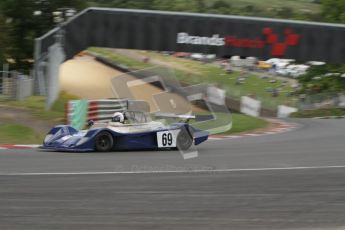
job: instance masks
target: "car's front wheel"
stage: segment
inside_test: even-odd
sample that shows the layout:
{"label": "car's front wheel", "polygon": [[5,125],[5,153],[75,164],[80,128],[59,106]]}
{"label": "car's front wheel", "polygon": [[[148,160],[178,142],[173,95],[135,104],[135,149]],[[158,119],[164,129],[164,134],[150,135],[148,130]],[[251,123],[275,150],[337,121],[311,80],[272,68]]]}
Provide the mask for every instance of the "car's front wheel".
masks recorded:
{"label": "car's front wheel", "polygon": [[114,141],[112,135],[108,132],[104,131],[97,134],[97,136],[95,138],[95,147],[96,151],[101,152],[107,152],[111,150],[112,150],[113,145]]}

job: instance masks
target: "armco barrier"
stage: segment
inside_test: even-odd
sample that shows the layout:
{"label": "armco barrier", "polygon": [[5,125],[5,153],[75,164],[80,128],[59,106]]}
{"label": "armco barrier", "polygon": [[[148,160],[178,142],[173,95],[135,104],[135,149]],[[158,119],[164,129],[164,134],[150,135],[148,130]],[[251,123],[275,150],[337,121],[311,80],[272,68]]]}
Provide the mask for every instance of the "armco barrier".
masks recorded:
{"label": "armco barrier", "polygon": [[126,110],[128,106],[128,100],[124,99],[110,99],[106,100],[91,100],[89,101],[88,114],[88,119],[91,120],[110,120],[112,116],[115,112],[120,112]]}
{"label": "armco barrier", "polygon": [[149,104],[147,102],[139,100],[117,99],[101,99],[99,100],[72,100],[66,103],[65,110],[65,116],[66,124],[72,125],[74,128],[81,129],[85,126],[87,120],[102,121],[106,120],[110,120],[115,112],[122,112],[128,110],[150,112]]}
{"label": "armco barrier", "polygon": [[[110,120],[112,116],[115,112],[119,112],[127,110],[129,101],[126,99],[101,99],[103,100],[72,100],[66,103],[65,112],[66,123],[78,129],[82,129],[85,124],[86,120],[93,120],[97,121],[104,120]],[[86,114],[86,119],[82,119],[85,112]],[[83,105],[84,103],[81,102],[85,101],[85,107]]]}

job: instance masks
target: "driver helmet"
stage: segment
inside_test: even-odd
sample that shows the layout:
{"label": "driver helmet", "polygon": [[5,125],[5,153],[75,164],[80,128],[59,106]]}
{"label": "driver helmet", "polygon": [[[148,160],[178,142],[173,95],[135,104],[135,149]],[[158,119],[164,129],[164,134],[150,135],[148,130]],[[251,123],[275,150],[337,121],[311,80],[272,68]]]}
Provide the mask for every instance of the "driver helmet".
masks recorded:
{"label": "driver helmet", "polygon": [[124,123],[124,114],[120,112],[115,112],[112,117],[112,122],[117,122]]}

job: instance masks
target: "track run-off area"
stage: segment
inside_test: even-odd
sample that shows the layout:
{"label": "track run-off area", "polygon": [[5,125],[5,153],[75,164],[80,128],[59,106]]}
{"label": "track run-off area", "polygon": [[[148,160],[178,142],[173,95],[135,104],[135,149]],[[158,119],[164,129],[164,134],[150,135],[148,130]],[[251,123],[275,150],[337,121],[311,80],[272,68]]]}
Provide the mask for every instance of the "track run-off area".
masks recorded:
{"label": "track run-off area", "polygon": [[345,229],[345,119],[292,119],[287,121],[299,124],[298,128],[284,133],[260,136],[247,136],[240,138],[217,140],[210,140],[198,147],[198,157],[185,160],[178,151],[144,151],[101,153],[78,153],[50,152],[38,149],[0,149],[0,229]]}

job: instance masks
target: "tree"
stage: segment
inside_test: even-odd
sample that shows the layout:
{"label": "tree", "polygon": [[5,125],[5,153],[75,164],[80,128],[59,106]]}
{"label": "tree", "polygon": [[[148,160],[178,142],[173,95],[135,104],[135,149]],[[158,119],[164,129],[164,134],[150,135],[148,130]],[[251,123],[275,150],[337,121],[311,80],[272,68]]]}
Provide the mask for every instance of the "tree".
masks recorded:
{"label": "tree", "polygon": [[280,8],[277,12],[277,16],[283,18],[293,18],[294,14],[293,9],[289,7],[284,7]]}
{"label": "tree", "polygon": [[256,8],[252,5],[247,5],[244,7],[244,11],[247,12],[253,12],[255,9]]}
{"label": "tree", "polygon": [[322,15],[325,21],[331,22],[344,23],[345,23],[345,0],[322,0],[321,4],[322,8]]}
{"label": "tree", "polygon": [[8,23],[7,26],[9,44],[8,42],[8,56],[16,61],[14,68],[27,70],[31,68],[32,62],[29,62],[33,55],[33,51],[34,39],[44,34],[55,26],[52,13],[62,7],[67,7],[74,8],[78,10],[83,8],[85,4],[83,0],[24,0],[26,1],[18,0],[2,0],[2,8],[3,16]]}
{"label": "tree", "polygon": [[219,14],[227,14],[231,13],[231,5],[227,2],[223,0],[217,0],[217,2],[216,0],[212,6],[213,9]]}
{"label": "tree", "polygon": [[175,5],[174,1],[158,0],[154,0],[154,10],[167,10],[165,11],[171,10],[169,11],[174,10],[175,6]]}
{"label": "tree", "polygon": [[229,3],[222,0],[218,0],[216,1],[215,1],[212,7],[215,9],[224,8],[231,8],[231,5]]}
{"label": "tree", "polygon": [[312,66],[305,75],[299,77],[299,81],[302,86],[302,93],[321,93],[345,92],[345,78],[337,75],[327,77],[327,74],[332,73],[345,73],[345,65],[325,64],[327,65],[316,66]]}
{"label": "tree", "polygon": [[3,17],[2,8],[0,4],[0,68],[2,63],[5,63],[6,58],[8,37],[7,35],[8,33],[7,29],[6,20],[4,16]]}
{"label": "tree", "polygon": [[97,2],[101,2],[103,5],[118,8],[123,8],[142,9],[152,9],[154,4],[154,0],[118,0],[115,0],[111,1],[99,1]]}
{"label": "tree", "polygon": [[203,13],[206,12],[207,8],[206,4],[205,4],[204,0],[196,0],[196,5],[197,9],[196,7],[197,12]]}

